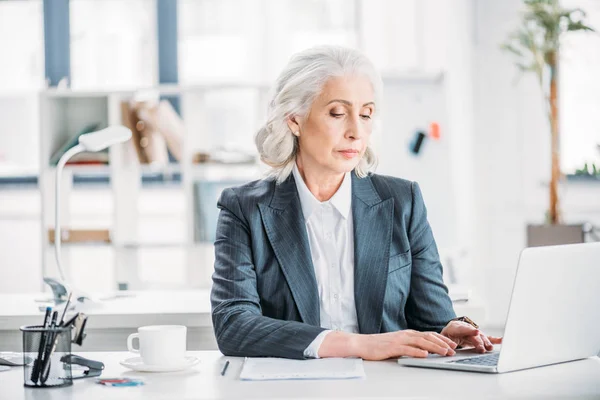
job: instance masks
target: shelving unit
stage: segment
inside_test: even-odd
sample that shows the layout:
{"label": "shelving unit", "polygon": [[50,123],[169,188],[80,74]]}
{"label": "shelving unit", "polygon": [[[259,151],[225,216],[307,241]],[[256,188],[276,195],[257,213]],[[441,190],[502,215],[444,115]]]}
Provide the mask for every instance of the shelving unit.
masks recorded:
{"label": "shelving unit", "polygon": [[[155,166],[138,164],[136,151],[131,143],[114,146],[109,151],[109,166],[67,166],[62,186],[65,197],[62,206],[63,226],[68,229],[73,221],[68,196],[78,192],[73,186],[73,177],[81,174],[109,176],[110,208],[108,220],[86,228],[111,229],[111,243],[103,245],[110,247],[114,266],[112,271],[118,286],[136,290],[139,253],[153,249],[185,249],[187,281],[194,285],[209,286],[208,275],[203,265],[212,265],[214,259],[212,241],[195,230],[196,210],[195,182],[213,184],[205,193],[214,196],[224,187],[261,177],[261,166],[209,164],[192,164],[193,154],[198,151],[206,152],[219,145],[220,136],[210,129],[216,125],[223,132],[231,132],[231,126],[218,124],[233,117],[226,113],[211,117],[211,102],[224,91],[237,91],[252,101],[250,108],[256,125],[248,127],[247,135],[251,138],[264,117],[269,87],[265,84],[242,82],[236,85],[215,83],[185,87],[169,85],[145,89],[156,91],[162,96],[179,96],[185,129],[182,141],[182,159],[179,163]],[[456,149],[450,148],[447,133],[456,130],[451,121],[447,121],[447,103],[451,97],[446,82],[446,74],[440,70],[397,73],[386,71],[383,75],[385,91],[382,131],[372,139],[380,155],[379,173],[395,175],[419,181],[424,192],[440,245],[455,247],[461,244],[451,242],[456,223],[439,203],[443,197],[433,196],[426,191],[444,189],[451,181],[445,178],[441,181],[426,171],[437,170],[449,173]],[[39,93],[40,125],[40,177],[39,184],[42,196],[42,220],[43,276],[57,276],[52,245],[48,242],[47,229],[54,226],[54,168],[48,162],[53,153],[69,138],[90,123],[100,123],[100,128],[121,123],[121,102],[130,100],[136,94],[136,90],[92,91],[78,91],[51,89]],[[141,175],[155,174],[177,175],[178,179],[171,187],[180,211],[181,228],[174,237],[157,238],[141,230],[141,225],[139,204],[142,192]],[[416,129],[426,128],[430,121],[440,121],[445,135],[440,143],[427,143],[424,154],[415,159],[405,151]],[[68,249],[82,247],[65,245],[64,252],[65,270],[70,270]],[[204,202],[214,205],[217,199],[212,197]],[[198,237],[208,240],[204,243],[197,243]],[[172,225],[170,217],[162,220]],[[80,260],[75,268],[83,268]]]}
{"label": "shelving unit", "polygon": [[[211,84],[182,87],[169,85],[146,89],[158,92],[162,96],[179,96],[185,130],[182,140],[182,158],[180,162],[163,165],[140,165],[132,142],[114,146],[109,149],[109,164],[96,166],[78,165],[67,166],[63,174],[61,212],[61,221],[64,229],[68,229],[74,221],[71,213],[70,197],[77,189],[73,189],[73,176],[79,174],[109,176],[109,185],[112,213],[111,219],[96,226],[85,226],[86,229],[109,228],[112,242],[104,245],[112,247],[113,271],[119,288],[135,289],[139,282],[136,276],[139,249],[148,248],[184,248],[189,281],[201,286],[206,275],[198,271],[202,259],[211,262],[212,245],[195,241],[195,207],[194,182],[241,182],[260,178],[261,168],[256,164],[192,164],[192,156],[196,151],[211,151],[219,142],[211,132],[205,102],[213,93],[231,90],[242,90],[251,92],[261,107],[257,107],[254,119],[257,125],[248,127],[248,135],[252,135],[264,114],[268,87],[260,83],[242,83],[238,84]],[[112,125],[122,124],[121,102],[131,100],[138,90],[94,91],[78,91],[51,89],[39,93],[40,123],[40,160],[39,183],[42,201],[42,276],[57,276],[53,245],[48,239],[48,230],[54,227],[55,167],[50,165],[49,160],[61,145],[91,123],[100,123],[99,129]],[[139,207],[142,174],[180,174],[181,182],[176,189],[178,198],[183,198],[185,231],[181,235],[181,240],[145,241],[140,239],[140,212]],[[71,269],[86,268],[81,265],[69,265],[69,252],[72,245],[67,243],[63,247],[63,262],[67,275]]]}

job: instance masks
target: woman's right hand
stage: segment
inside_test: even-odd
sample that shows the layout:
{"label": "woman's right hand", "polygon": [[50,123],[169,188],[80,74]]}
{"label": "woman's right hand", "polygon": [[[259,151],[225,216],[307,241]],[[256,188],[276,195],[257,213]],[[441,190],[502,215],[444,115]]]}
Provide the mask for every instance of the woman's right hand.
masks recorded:
{"label": "woman's right hand", "polygon": [[450,339],[435,332],[421,332],[413,330],[403,330],[394,332],[375,334],[350,334],[342,332],[332,332],[326,336],[319,350],[319,357],[359,357],[365,360],[377,361],[404,356],[426,358],[429,353],[445,356],[455,355],[457,344]]}
{"label": "woman's right hand", "polygon": [[403,356],[426,358],[429,353],[436,354],[443,356],[454,356],[457,344],[450,339],[435,332],[421,332],[413,330],[403,330],[394,332],[369,335],[358,335],[355,339],[359,357],[365,360],[381,360]]}

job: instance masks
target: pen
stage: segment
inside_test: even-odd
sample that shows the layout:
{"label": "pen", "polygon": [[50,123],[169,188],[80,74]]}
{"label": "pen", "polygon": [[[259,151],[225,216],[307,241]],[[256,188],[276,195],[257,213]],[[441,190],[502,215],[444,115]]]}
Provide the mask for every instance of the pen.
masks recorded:
{"label": "pen", "polygon": [[[37,383],[40,370],[41,366],[41,362],[44,350],[45,349],[46,335],[45,331],[42,331],[40,335],[40,340],[38,350],[38,356],[34,363],[31,374],[31,378],[32,382]],[[51,312],[52,311],[51,307],[47,307],[46,310],[44,319],[42,327],[45,329],[47,328],[50,322]]]}
{"label": "pen", "polygon": [[229,361],[226,361],[226,362],[221,372],[221,376],[224,376],[229,365]]}
{"label": "pen", "polygon": [[[44,352],[43,353],[43,360],[41,361],[40,376],[40,380],[43,385],[48,378],[50,365],[50,359],[53,351],[56,334],[57,333],[51,332],[47,334]],[[57,325],[58,311],[53,311],[51,322],[49,327],[51,330],[55,329]]]}
{"label": "pen", "polygon": [[64,322],[64,318],[66,314],[68,308],[72,297],[72,292],[70,292],[67,300],[60,320],[59,327],[62,327]]}

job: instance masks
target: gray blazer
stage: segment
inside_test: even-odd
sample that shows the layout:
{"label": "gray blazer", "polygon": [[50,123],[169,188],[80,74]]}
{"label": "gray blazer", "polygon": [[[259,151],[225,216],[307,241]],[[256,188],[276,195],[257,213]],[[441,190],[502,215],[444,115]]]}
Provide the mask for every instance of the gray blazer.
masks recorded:
{"label": "gray blazer", "polygon": [[[213,326],[219,348],[223,354],[231,356],[265,356],[303,359],[304,351],[321,331],[319,297],[304,219],[293,174],[278,186],[272,179],[255,181],[242,186],[224,190],[218,202],[220,210],[215,241],[215,267],[211,297]],[[397,178],[373,174],[361,179],[352,172],[352,209],[354,225],[355,261],[355,302],[360,333],[371,334],[409,329],[440,332],[455,314],[442,277],[442,268],[433,235],[426,216],[426,209],[417,183]]]}

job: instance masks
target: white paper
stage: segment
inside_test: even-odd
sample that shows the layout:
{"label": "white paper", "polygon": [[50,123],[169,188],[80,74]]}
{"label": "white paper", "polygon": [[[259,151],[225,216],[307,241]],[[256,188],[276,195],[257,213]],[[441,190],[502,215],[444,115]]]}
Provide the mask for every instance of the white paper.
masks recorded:
{"label": "white paper", "polygon": [[279,358],[246,358],[244,362],[240,377],[241,380],[282,380],[305,379],[341,379],[364,378],[365,374],[363,366],[363,360],[354,358],[331,358],[304,360],[294,360]]}

